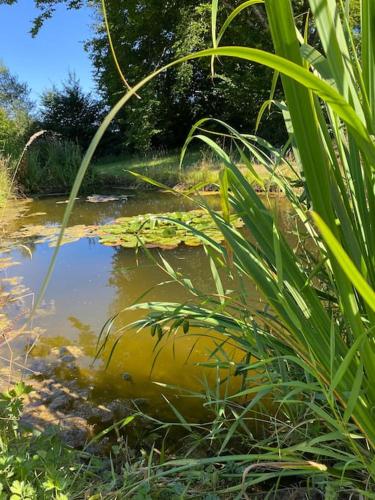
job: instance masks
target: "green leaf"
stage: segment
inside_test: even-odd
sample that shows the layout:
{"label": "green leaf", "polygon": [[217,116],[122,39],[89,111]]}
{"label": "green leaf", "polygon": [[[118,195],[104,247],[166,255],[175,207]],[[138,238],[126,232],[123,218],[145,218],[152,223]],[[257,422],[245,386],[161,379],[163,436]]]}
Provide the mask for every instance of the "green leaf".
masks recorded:
{"label": "green leaf", "polygon": [[363,362],[360,362],[358,366],[357,372],[354,381],[349,397],[348,401],[347,401],[343,419],[346,424],[353,415],[354,410],[361,393],[363,379],[364,377]]}
{"label": "green leaf", "polygon": [[319,229],[324,240],[339,264],[342,270],[350,281],[372,310],[375,312],[375,293],[374,291],[356,267],[350,258],[327,225],[317,213],[313,213],[314,220]]}
{"label": "green leaf", "polygon": [[253,5],[258,4],[264,4],[264,0],[247,0],[236,7],[231,13],[225,21],[218,34],[215,47],[217,47],[219,44],[224,34],[228,28],[229,26],[238,15],[245,9]]}
{"label": "green leaf", "polygon": [[330,391],[333,392],[341,382],[349,368],[349,367],[353,360],[356,355],[358,356],[363,342],[364,342],[366,333],[365,333],[358,337],[357,337],[353,344],[350,348],[334,376],[330,387]]}

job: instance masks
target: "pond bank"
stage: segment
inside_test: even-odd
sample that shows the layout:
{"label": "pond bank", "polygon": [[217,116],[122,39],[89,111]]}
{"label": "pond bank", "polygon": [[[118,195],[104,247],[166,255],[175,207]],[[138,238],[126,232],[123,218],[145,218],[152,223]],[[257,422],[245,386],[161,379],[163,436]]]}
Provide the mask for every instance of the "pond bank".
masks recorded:
{"label": "pond bank", "polygon": [[[219,183],[219,173],[221,169],[221,163],[213,156],[204,151],[193,151],[187,153],[183,167],[179,167],[179,155],[173,152],[152,155],[143,158],[121,157],[110,160],[99,160],[91,165],[85,177],[81,190],[83,192],[104,192],[109,189],[123,189],[136,191],[154,189],[158,187],[147,180],[151,179],[157,184],[183,192],[188,191],[195,187],[203,192],[216,191]],[[34,196],[39,195],[53,195],[58,196],[68,194],[73,183],[80,164],[81,158],[79,154],[65,151],[65,155],[55,155],[53,149],[48,153],[53,156],[45,165],[38,155],[32,155],[19,177],[19,181],[26,193]],[[274,192],[279,190],[272,178],[272,173],[263,165],[255,163],[250,168],[240,164],[240,169],[245,177],[253,182],[256,190],[260,192]],[[277,166],[279,173],[287,177],[296,178],[292,170],[286,163],[282,166]]]}
{"label": "pond bank", "polygon": [[[101,432],[111,426],[137,414],[142,410],[147,412],[147,401],[140,398],[136,399],[124,399],[118,398],[108,402],[99,403],[93,396],[94,386],[88,386],[80,381],[79,372],[79,360],[84,354],[80,348],[74,345],[51,349],[49,359],[33,357],[27,366],[33,374],[28,379],[33,391],[27,396],[20,424],[43,433],[51,427],[55,427],[65,444],[76,449],[86,449],[91,440]],[[95,452],[97,453],[108,447],[108,441],[96,443]],[[144,434],[150,431],[150,425],[143,421],[143,428]]]}

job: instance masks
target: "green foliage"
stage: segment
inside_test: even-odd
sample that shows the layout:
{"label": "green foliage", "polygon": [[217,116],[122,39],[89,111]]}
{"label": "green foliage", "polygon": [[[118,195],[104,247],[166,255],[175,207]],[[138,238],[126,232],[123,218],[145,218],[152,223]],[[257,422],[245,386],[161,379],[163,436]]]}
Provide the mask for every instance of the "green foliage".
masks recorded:
{"label": "green foliage", "polygon": [[11,191],[11,181],[10,177],[11,173],[11,162],[9,158],[0,155],[0,207],[3,207],[7,200]]}
{"label": "green foliage", "polygon": [[8,117],[5,109],[0,108],[0,151],[4,156],[16,150],[19,143],[20,142],[19,133],[16,122]]}
{"label": "green foliage", "polygon": [[20,82],[16,76],[11,74],[8,68],[4,64],[0,62],[0,108],[4,109],[8,115],[13,118],[21,111],[29,114],[33,108],[33,104],[30,100],[29,95],[30,91],[26,83]]}
{"label": "green foliage", "polygon": [[[19,176],[19,181],[27,193],[49,193],[53,192],[60,193],[68,192],[73,183],[79,167],[82,157],[81,148],[75,143],[54,138],[41,141],[27,153],[25,164]],[[90,190],[95,185],[96,181],[95,172],[91,170],[82,187],[83,190]]]}
{"label": "green foliage", "polygon": [[31,388],[20,382],[14,388],[0,395],[0,448],[1,452],[0,463],[0,497],[5,499],[18,500],[31,500],[44,499],[67,500],[72,484],[72,472],[77,470],[78,464],[70,462],[75,454],[63,446],[55,434],[43,435],[25,430],[20,426],[20,418],[22,413],[24,396],[30,392]]}
{"label": "green foliage", "polygon": [[[234,125],[250,130],[254,128],[256,111],[267,97],[271,79],[270,71],[262,67],[244,63],[239,64],[228,60],[221,61],[221,72],[212,79],[209,75],[209,61],[196,60],[187,62],[155,81],[142,91],[141,99],[134,99],[131,105],[120,112],[116,122],[126,141],[126,148],[142,151],[161,145],[172,147],[180,146],[190,127],[204,113],[232,121]],[[130,83],[138,81],[152,68],[160,67],[175,58],[200,49],[209,47],[211,42],[210,3],[206,0],[191,0],[183,3],[175,1],[161,4],[157,1],[117,0],[106,4],[111,36],[120,67]],[[97,81],[106,101],[111,105],[115,104],[120,94],[124,92],[124,86],[113,63],[113,58],[108,46],[107,34],[102,24],[98,24],[95,36],[87,45],[97,72]],[[248,25],[248,30],[230,30],[229,36],[239,44],[250,43],[255,46],[269,46],[265,17],[250,15],[244,12],[243,17]],[[273,113],[263,131],[272,130],[271,135],[278,141],[286,135],[278,114]],[[225,16],[234,1],[227,5],[220,4],[220,16]]]}
{"label": "green foliage", "polygon": [[0,62],[0,153],[6,156],[11,155],[16,159],[20,153],[28,135],[32,129],[33,121],[32,116],[33,104],[29,98],[29,90],[26,84],[22,83],[16,77],[10,73],[9,69]]}
{"label": "green foliage", "polygon": [[85,94],[81,87],[79,82],[75,76],[71,74],[63,84],[61,89],[54,87],[42,95],[40,116],[42,128],[61,135],[64,140],[73,142],[83,148],[87,147],[95,132],[101,120],[103,109],[102,105],[93,98],[90,93]]}

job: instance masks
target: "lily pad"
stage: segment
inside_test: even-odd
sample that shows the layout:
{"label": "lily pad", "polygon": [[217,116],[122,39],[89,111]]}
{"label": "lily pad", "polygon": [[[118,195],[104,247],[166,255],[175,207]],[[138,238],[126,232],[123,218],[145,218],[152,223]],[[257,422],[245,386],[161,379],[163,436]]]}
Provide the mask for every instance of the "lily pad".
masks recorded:
{"label": "lily pad", "polygon": [[[60,230],[60,226],[38,225],[25,225],[17,232],[12,234],[12,238],[18,241],[22,240],[31,241],[35,243],[48,243],[51,247],[56,246]],[[61,244],[71,243],[85,237],[96,237],[97,226],[76,225],[66,228]]]}
{"label": "lily pad", "polygon": [[[201,231],[208,237],[217,242],[221,242],[224,238],[213,221],[209,213],[203,210],[195,210],[187,212],[175,212],[160,214],[149,214],[118,218],[114,223],[100,226],[90,226],[78,225],[65,228],[62,244],[72,243],[82,238],[99,238],[99,242],[106,246],[121,246],[125,248],[136,248],[143,245],[148,248],[173,249],[183,244],[194,247],[202,245],[202,241],[194,231]],[[11,236],[17,241],[24,240],[36,243],[47,243],[51,246],[56,246],[60,230],[60,226],[26,225]],[[230,217],[232,225],[238,228],[243,226],[243,221],[234,215]]]}
{"label": "lily pad", "polygon": [[[175,212],[160,214],[148,214],[131,217],[122,217],[116,220],[113,224],[105,226],[101,226],[98,233],[100,242],[106,245],[115,246],[120,245],[128,248],[137,247],[142,244],[149,248],[173,249],[182,244],[189,246],[197,246],[202,245],[201,239],[191,231],[196,230],[203,232],[212,239],[217,242],[223,241],[223,236],[214,223],[209,213],[203,210],[194,210],[187,212]],[[231,216],[231,223],[238,228],[243,226],[242,220],[234,216]],[[179,222],[181,222],[189,227],[182,226]],[[128,238],[131,234],[134,238]]]}

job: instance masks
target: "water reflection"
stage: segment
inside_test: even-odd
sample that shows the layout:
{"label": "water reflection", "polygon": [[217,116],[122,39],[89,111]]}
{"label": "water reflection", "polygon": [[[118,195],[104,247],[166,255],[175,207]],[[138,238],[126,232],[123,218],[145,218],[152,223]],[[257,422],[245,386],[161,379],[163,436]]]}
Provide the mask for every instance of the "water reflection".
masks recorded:
{"label": "water reflection", "polygon": [[[60,250],[56,267],[45,298],[45,306],[53,305],[53,314],[39,315],[35,323],[46,331],[33,354],[39,356],[48,356],[52,348],[57,346],[76,345],[82,349],[84,356],[79,360],[80,380],[85,384],[92,385],[96,396],[104,401],[118,397],[146,398],[156,413],[160,410],[162,399],[161,394],[165,394],[187,414],[194,414],[199,410],[199,400],[186,399],[160,385],[153,383],[169,384],[201,392],[203,379],[215,383],[216,371],[197,366],[198,362],[207,361],[219,342],[208,336],[198,338],[193,331],[186,335],[179,334],[162,342],[155,347],[155,340],[146,332],[128,332],[123,336],[114,353],[110,365],[105,368],[113,341],[93,364],[98,336],[105,321],[110,317],[119,314],[113,326],[113,331],[141,317],[139,312],[120,312],[138,300],[148,289],[147,300],[182,302],[189,298],[185,290],[174,282],[161,287],[155,286],[170,279],[158,265],[159,254],[156,250],[152,252],[155,262],[151,261],[143,252],[102,246],[92,239],[82,239],[77,242],[65,245]],[[146,193],[131,197],[128,201],[91,204],[79,199],[69,224],[103,224],[119,217],[151,212],[155,213],[196,208],[193,202],[185,199],[159,193]],[[196,287],[204,291],[214,291],[214,286],[207,259],[202,248],[181,248],[162,253],[170,265],[191,279]],[[14,250],[13,255],[21,263],[16,274],[22,274],[25,285],[35,292],[39,290],[48,267],[53,250],[46,244],[30,245],[32,256],[21,248]],[[46,213],[29,217],[26,224],[58,224],[61,220],[66,206],[53,199],[35,200],[30,206],[30,213]],[[233,347],[228,347],[225,355],[230,358],[239,356]],[[254,303],[259,300],[255,290],[249,285],[249,294]],[[211,196],[208,203],[218,207],[218,198]],[[223,276],[226,286],[233,288],[228,282],[229,276]],[[235,387],[241,381],[234,381]]]}

